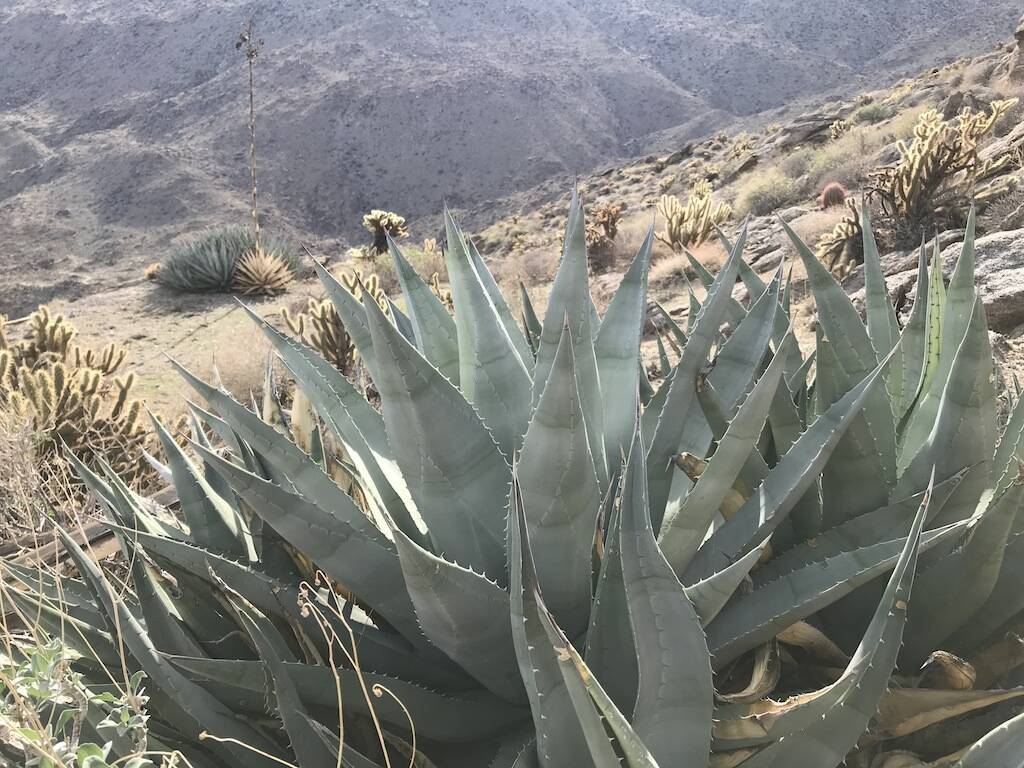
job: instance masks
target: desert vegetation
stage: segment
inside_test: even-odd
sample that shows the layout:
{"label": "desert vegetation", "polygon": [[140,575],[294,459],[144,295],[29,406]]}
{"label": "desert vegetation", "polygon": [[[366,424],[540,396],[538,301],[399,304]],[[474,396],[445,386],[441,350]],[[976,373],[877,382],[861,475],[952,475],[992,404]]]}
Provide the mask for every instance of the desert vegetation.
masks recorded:
{"label": "desert vegetation", "polygon": [[[468,231],[447,208],[429,226],[376,207],[362,221],[373,242],[327,254],[278,241],[262,231],[257,198],[255,65],[261,45],[249,24],[238,41],[248,76],[252,225],[204,233],[147,272],[188,308],[201,292],[237,292],[249,335],[234,326],[223,350],[250,363],[257,380],[229,391],[216,365],[208,376],[175,359],[160,364],[181,380],[181,418],[142,418],[128,350],[118,344],[89,349],[66,317],[47,308],[0,327],[0,463],[15,480],[0,480],[0,522],[8,539],[28,530],[39,545],[24,553],[0,540],[0,760],[56,768],[453,767],[972,768],[1018,767],[1024,748],[1023,590],[1024,404],[1006,359],[1010,341],[990,331],[990,306],[1002,313],[1014,286],[986,284],[993,261],[1014,261],[978,229],[1016,216],[1021,135],[1007,124],[1014,96],[949,109],[912,82],[759,131],[720,133],[671,154],[582,179],[566,208],[559,199]],[[971,68],[953,64],[922,77],[924,83],[961,83]]]}
{"label": "desert vegetation", "polygon": [[[246,405],[177,365],[197,398],[185,447],[154,421],[177,503],[161,508],[125,490],[116,472],[74,465],[110,522],[129,568],[119,589],[63,527],[55,529],[79,576],[5,568],[4,601],[42,637],[25,661],[36,676],[60,666],[75,671],[52,706],[62,710],[130,674],[133,682],[99,711],[125,720],[124,738],[104,743],[100,757],[113,765],[165,748],[196,765],[327,765],[339,758],[381,766],[408,759],[440,766],[476,762],[512,766],[523,753],[540,765],[838,765],[861,765],[914,748],[935,765],[983,766],[1024,738],[1013,716],[1017,659],[995,652],[1022,609],[1015,573],[1024,409],[1011,394],[1010,415],[1000,426],[985,313],[974,286],[974,216],[947,286],[939,261],[919,260],[919,299],[902,329],[884,287],[870,222],[862,221],[863,253],[869,273],[866,323],[812,250],[793,235],[821,322],[812,358],[793,339],[781,270],[763,281],[742,260],[747,233],[741,230],[716,276],[692,261],[706,292],[684,330],[664,315],[663,377],[649,378],[641,364],[653,235],[650,230],[602,316],[592,314],[584,207],[577,198],[568,212],[564,249],[545,312],[527,299],[519,324],[490,272],[451,214],[446,222],[453,315],[392,242],[404,310],[317,268],[334,315],[321,303],[286,319],[295,339],[249,310],[296,382],[287,395],[270,377],[261,402]],[[326,341],[344,334],[367,372],[364,382],[347,377]],[[931,730],[983,708],[989,713],[947,739],[921,742]],[[22,737],[4,749],[30,754],[38,745]],[[84,703],[61,722],[90,722]],[[745,303],[731,297],[737,279],[748,287]],[[24,682],[24,665],[7,674]]]}

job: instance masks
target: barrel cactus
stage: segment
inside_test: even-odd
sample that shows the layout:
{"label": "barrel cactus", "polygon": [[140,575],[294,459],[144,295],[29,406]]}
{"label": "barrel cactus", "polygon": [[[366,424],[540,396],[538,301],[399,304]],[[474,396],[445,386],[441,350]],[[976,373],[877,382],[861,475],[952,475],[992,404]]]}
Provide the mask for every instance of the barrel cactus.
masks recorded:
{"label": "barrel cactus", "polygon": [[[997,765],[992,756],[1022,753],[1024,726],[1012,707],[1021,693],[914,688],[910,681],[934,649],[969,657],[1022,617],[1022,406],[1015,406],[998,443],[991,357],[983,309],[973,285],[973,223],[948,287],[922,254],[916,305],[902,330],[887,295],[866,221],[867,323],[815,255],[795,238],[818,308],[817,350],[806,358],[793,337],[782,270],[766,283],[743,262],[743,231],[716,277],[701,271],[708,293],[687,330],[664,318],[682,353],[659,388],[647,380],[640,358],[652,233],[647,236],[602,318],[589,297],[583,206],[573,200],[559,269],[543,319],[527,302],[521,327],[476,248],[446,214],[453,316],[390,242],[405,302],[386,315],[372,298],[361,303],[323,268],[318,273],[380,396],[379,412],[336,367],[251,312],[317,414],[322,437],[301,447],[289,438],[288,421],[249,408],[178,366],[202,400],[188,453],[157,423],[179,502],[170,512],[130,492],[114,473],[79,469],[105,508],[131,564],[132,593],[113,588],[69,535],[60,533],[83,578],[58,580],[7,567],[20,586],[7,592],[20,611],[76,646],[81,671],[98,689],[121,677],[120,664],[145,672],[151,703],[151,742],[181,751],[196,766],[456,766],[805,767],[865,766],[893,751],[915,766],[902,739],[922,734],[944,718],[988,707],[1003,719],[948,750],[963,768]],[[342,491],[323,468],[331,441],[343,449],[362,502]],[[732,295],[737,279],[748,289],[749,304]]]}

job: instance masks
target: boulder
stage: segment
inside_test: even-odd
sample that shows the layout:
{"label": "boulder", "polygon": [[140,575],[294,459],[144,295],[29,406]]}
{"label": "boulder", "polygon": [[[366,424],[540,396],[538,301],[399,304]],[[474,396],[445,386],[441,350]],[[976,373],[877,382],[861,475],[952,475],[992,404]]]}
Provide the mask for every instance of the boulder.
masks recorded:
{"label": "boulder", "polygon": [[[1024,228],[1011,231],[998,232],[979,238],[976,242],[976,261],[975,274],[979,295],[984,303],[989,327],[999,333],[1008,333],[1024,324]],[[909,308],[910,300],[914,297],[917,279],[916,268],[916,254],[891,254],[883,259],[883,268],[898,265],[906,268],[896,271],[886,270],[886,282],[899,307]],[[941,252],[944,274],[948,280],[962,247],[962,232],[959,241],[945,246]],[[863,301],[863,275],[859,279],[859,286],[847,284],[847,290],[853,288],[852,297],[860,305]]]}

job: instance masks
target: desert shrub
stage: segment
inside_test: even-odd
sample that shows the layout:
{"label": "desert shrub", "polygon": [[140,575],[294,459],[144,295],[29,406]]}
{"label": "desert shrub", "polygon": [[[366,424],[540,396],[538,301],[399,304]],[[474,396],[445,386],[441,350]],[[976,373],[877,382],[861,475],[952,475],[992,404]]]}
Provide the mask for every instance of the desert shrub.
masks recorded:
{"label": "desert shrub", "polygon": [[[235,288],[235,274],[240,259],[256,250],[256,237],[253,230],[242,227],[233,227],[210,230],[187,242],[159,264],[158,268],[147,267],[147,275],[163,286],[182,292],[230,291]],[[276,238],[268,238],[263,236],[261,250],[264,255],[287,268],[293,277],[301,273],[301,257],[289,242]]]}
{"label": "desert shrub", "polygon": [[808,172],[817,150],[813,147],[806,146],[797,148],[779,161],[778,167],[786,175],[793,179],[798,179],[806,175]]}
{"label": "desert shrub", "polygon": [[714,234],[715,227],[727,221],[732,216],[732,207],[726,202],[713,200],[711,183],[701,178],[692,187],[685,205],[675,196],[662,195],[658,205],[658,212],[664,219],[665,229],[655,233],[655,237],[677,251],[685,247],[700,245]]}
{"label": "desert shrub", "polygon": [[822,190],[818,199],[819,203],[819,207],[823,209],[843,204],[847,197],[846,189],[840,184],[836,182],[829,182]]}
{"label": "desert shrub", "polygon": [[800,201],[805,194],[802,185],[773,167],[760,174],[754,174],[737,189],[737,208],[741,214],[765,215]]}
{"label": "desert shrub", "polygon": [[889,118],[893,116],[894,112],[893,108],[889,105],[882,102],[872,102],[859,107],[850,115],[850,121],[855,124],[864,125],[873,125]]}

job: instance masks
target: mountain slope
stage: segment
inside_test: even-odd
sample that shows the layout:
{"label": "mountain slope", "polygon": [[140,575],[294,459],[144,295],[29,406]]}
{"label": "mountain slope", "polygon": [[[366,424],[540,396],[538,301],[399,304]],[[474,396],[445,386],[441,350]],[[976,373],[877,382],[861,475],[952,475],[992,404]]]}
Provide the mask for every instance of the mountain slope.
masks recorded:
{"label": "mountain slope", "polygon": [[523,190],[556,174],[584,172],[610,159],[676,143],[747,114],[870,76],[877,79],[1005,37],[1019,11],[1011,0],[879,0],[872,2],[657,0],[520,0],[376,0],[337,3],[324,0],[124,2],[113,0],[0,0],[0,226],[7,233],[0,257],[44,278],[56,266],[85,284],[97,263],[123,276],[167,252],[171,239],[207,224],[245,219],[247,186],[244,62],[232,45],[244,17],[252,13],[267,44],[257,66],[262,200],[268,223],[337,249],[339,238],[359,237],[359,217],[370,207],[389,207],[412,217],[437,210],[444,198],[457,207]]}

